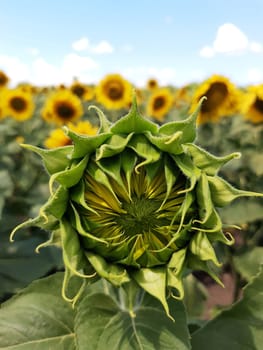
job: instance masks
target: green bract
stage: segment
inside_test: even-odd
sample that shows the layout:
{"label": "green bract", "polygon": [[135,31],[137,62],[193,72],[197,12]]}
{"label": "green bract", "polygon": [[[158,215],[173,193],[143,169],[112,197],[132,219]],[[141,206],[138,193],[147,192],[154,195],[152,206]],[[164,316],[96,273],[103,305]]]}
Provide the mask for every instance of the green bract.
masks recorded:
{"label": "green bract", "polygon": [[[240,196],[256,196],[260,194],[236,189],[217,175],[220,168],[231,159],[240,157],[240,153],[233,153],[224,157],[215,157],[193,143],[196,136],[196,120],[200,107],[189,117],[182,121],[175,121],[160,126],[140,116],[135,100],[129,113],[114,124],[110,123],[101,111],[97,110],[100,121],[100,130],[96,136],[82,136],[65,128],[65,132],[71,138],[73,145],[51,150],[46,150],[27,145],[23,146],[40,154],[50,177],[50,198],[40,211],[39,216],[20,225],[11,233],[11,240],[16,231],[23,227],[34,225],[53,232],[50,239],[38,248],[52,244],[59,244],[62,249],[65,268],[65,274],[62,292],[65,299],[75,302],[79,295],[86,280],[93,281],[101,277],[116,286],[137,285],[161,301],[168,315],[167,294],[180,299],[184,296],[182,278],[186,270],[204,270],[220,283],[213,267],[220,266],[213,247],[213,242],[219,241],[229,245],[233,243],[233,237],[223,234],[222,223],[216,208],[224,206]],[[69,285],[73,278],[81,281],[75,295],[68,295]]]}

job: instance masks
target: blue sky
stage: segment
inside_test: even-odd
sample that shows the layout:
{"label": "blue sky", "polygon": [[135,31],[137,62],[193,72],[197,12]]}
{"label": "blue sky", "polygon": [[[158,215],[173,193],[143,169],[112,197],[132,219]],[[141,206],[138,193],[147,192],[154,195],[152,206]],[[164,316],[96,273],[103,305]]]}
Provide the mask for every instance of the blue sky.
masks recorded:
{"label": "blue sky", "polygon": [[85,83],[96,83],[108,73],[119,73],[136,85],[143,86],[149,78],[155,78],[163,85],[169,84],[180,86],[192,82],[199,82],[214,74],[221,74],[226,76],[238,85],[257,84],[263,82],[263,0],[242,1],[232,0],[211,1],[207,0],[192,1],[188,0],[135,0],[131,1],[119,0],[47,0],[43,1],[29,0],[0,0],[0,68],[10,76],[12,85],[24,80],[39,85],[44,85],[64,83],[69,84],[74,77]]}

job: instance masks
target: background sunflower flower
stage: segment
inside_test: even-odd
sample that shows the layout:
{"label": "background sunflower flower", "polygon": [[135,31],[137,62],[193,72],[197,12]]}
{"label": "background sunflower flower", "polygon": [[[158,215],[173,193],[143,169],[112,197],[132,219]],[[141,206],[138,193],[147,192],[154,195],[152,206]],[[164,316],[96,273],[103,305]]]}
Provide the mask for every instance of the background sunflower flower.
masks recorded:
{"label": "background sunflower flower", "polygon": [[151,78],[147,80],[146,85],[146,89],[151,90],[156,90],[154,89],[159,88],[159,84],[157,80],[153,78]]}
{"label": "background sunflower flower", "polygon": [[104,77],[97,85],[95,91],[96,98],[98,102],[104,106],[109,109],[117,109],[126,108],[131,104],[131,99],[132,85],[125,79],[119,74],[109,74]]}
{"label": "background sunflower flower", "polygon": [[84,101],[89,101],[93,99],[95,94],[94,87],[90,85],[87,85],[77,81],[75,81],[71,84],[70,89],[70,91]]}
{"label": "background sunflower flower", "polygon": [[42,111],[42,115],[45,120],[52,123],[59,125],[64,125],[77,120],[83,115],[83,107],[81,101],[78,96],[77,96],[68,89],[59,89],[52,93],[47,98],[43,107]]}
{"label": "background sunflower flower", "polygon": [[[240,156],[237,152],[223,157],[216,157],[194,144],[196,133],[196,120],[201,106],[185,120],[169,122],[160,126],[140,116],[135,100],[128,114],[112,125],[101,111],[97,110],[100,120],[100,128],[98,134],[91,136],[83,136],[65,127],[65,132],[74,144],[53,150],[46,150],[25,144],[25,147],[34,151],[42,157],[46,168],[50,175],[50,186],[51,196],[41,209],[38,216],[16,227],[11,235],[11,240],[18,229],[29,226],[37,226],[52,232],[50,239],[37,248],[59,243],[62,249],[65,271],[62,293],[65,299],[74,302],[78,299],[86,279],[91,282],[101,278],[105,279],[115,286],[124,288],[130,285],[134,288],[145,290],[159,300],[169,316],[167,298],[170,294],[181,300],[184,295],[182,279],[188,270],[203,270],[220,283],[215,270],[220,264],[213,247],[213,242],[221,242],[228,245],[233,243],[232,235],[224,235],[223,226],[217,208],[225,206],[235,199],[242,196],[260,196],[260,194],[237,189],[218,176],[218,172],[225,163]],[[72,279],[79,279],[79,289],[73,297],[68,292]]]}
{"label": "background sunflower flower", "polygon": [[23,121],[29,119],[33,116],[35,105],[33,99],[32,93],[25,90],[21,88],[16,88],[14,89],[8,89],[4,90],[2,98],[4,104],[3,108],[5,115],[10,116],[18,121]]}
{"label": "background sunflower flower", "polygon": [[146,110],[147,115],[152,117],[161,122],[162,122],[169,111],[172,107],[174,99],[174,97],[171,91],[167,88],[155,88],[154,92],[149,96],[149,99],[147,103]]}
{"label": "background sunflower flower", "polygon": [[85,85],[80,82],[76,81],[75,81],[71,84],[70,89],[70,91],[80,98],[80,99],[83,98],[83,97],[85,93],[86,88]]}
{"label": "background sunflower flower", "polygon": [[[60,147],[72,144],[72,140],[65,134],[61,128],[55,128],[57,129],[51,131],[49,136],[48,137],[44,142],[45,147],[49,148],[53,148]],[[75,124],[71,123],[68,124],[68,128],[80,134],[85,135],[94,135],[97,133],[98,129],[97,127],[93,126],[90,122],[86,121],[80,121]]]}
{"label": "background sunflower flower", "polygon": [[10,79],[9,78],[5,73],[4,71],[0,70],[0,89],[3,88],[7,87],[9,83]]}
{"label": "background sunflower flower", "polygon": [[242,107],[241,108],[243,114],[245,118],[253,123],[257,124],[263,122],[263,84],[259,85],[253,86],[248,87],[248,88],[245,94],[244,92]]}
{"label": "background sunflower flower", "polygon": [[207,98],[202,104],[198,118],[198,123],[200,124],[208,122],[216,122],[222,117],[232,115],[239,110],[240,97],[241,97],[239,90],[235,86],[229,79],[223,76],[217,75],[213,75],[207,79],[201,84],[197,88],[193,96],[191,105],[190,112],[193,112],[196,108],[201,97],[206,96]]}

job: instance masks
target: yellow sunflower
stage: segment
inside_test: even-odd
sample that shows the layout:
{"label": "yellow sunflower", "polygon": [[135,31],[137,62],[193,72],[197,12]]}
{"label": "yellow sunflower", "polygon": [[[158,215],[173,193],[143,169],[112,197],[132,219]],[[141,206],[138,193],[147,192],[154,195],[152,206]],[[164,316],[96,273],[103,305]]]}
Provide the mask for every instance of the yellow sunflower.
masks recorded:
{"label": "yellow sunflower", "polygon": [[119,74],[110,74],[100,81],[96,88],[95,92],[97,101],[109,109],[117,109],[126,108],[130,105],[132,98],[132,85]]}
{"label": "yellow sunflower", "polygon": [[187,85],[182,87],[177,90],[176,90],[175,94],[174,101],[175,106],[179,108],[180,107],[183,105],[188,104],[191,102],[191,98],[189,90],[189,86]]}
{"label": "yellow sunflower", "polygon": [[0,88],[5,87],[8,85],[10,79],[9,78],[4,72],[0,70]]}
{"label": "yellow sunflower", "polygon": [[62,83],[60,84],[59,84],[57,88],[58,90],[62,90],[67,89],[66,85]]}
{"label": "yellow sunflower", "polygon": [[83,84],[79,82],[74,82],[70,87],[70,91],[77,96],[83,101],[91,101],[95,96],[95,90],[94,86],[90,85]]}
{"label": "yellow sunflower", "polygon": [[171,108],[172,107],[174,98],[172,92],[167,88],[160,88],[156,90],[151,94],[147,103],[146,109],[147,111],[147,115],[152,117],[159,121],[163,121],[165,117]]}
{"label": "yellow sunflower", "polygon": [[243,99],[243,103],[241,109],[241,111],[245,118],[249,120],[254,123],[262,123],[263,121],[263,84],[259,85],[257,85],[248,87]]}
{"label": "yellow sunflower", "polygon": [[44,146],[49,149],[54,148],[60,147],[73,144],[72,143],[71,140],[67,137],[61,128],[58,128],[51,131],[49,136],[44,142]]}
{"label": "yellow sunflower", "polygon": [[94,99],[95,97],[95,87],[91,85],[86,85],[86,88],[85,93],[83,97],[83,101],[90,101]]}
{"label": "yellow sunflower", "polygon": [[157,80],[153,78],[151,78],[147,80],[146,87],[149,90],[153,90],[159,87],[159,85]]}
{"label": "yellow sunflower", "polygon": [[65,125],[71,122],[78,120],[83,114],[83,107],[80,99],[70,91],[67,89],[60,89],[52,93],[47,99],[42,110],[42,115],[45,120],[49,122],[54,123],[58,125]]}
{"label": "yellow sunflower", "polygon": [[28,83],[21,83],[16,87],[18,87],[22,90],[26,92],[31,93],[33,96],[33,94],[37,94],[38,93],[38,89],[37,87],[32,85]]}
{"label": "yellow sunflower", "polygon": [[[51,132],[49,136],[45,141],[44,144],[46,148],[55,148],[64,146],[72,144],[72,140],[67,136],[61,128],[57,128],[52,131]],[[98,128],[87,121],[79,121],[77,124],[69,123],[68,126],[69,129],[77,133],[84,135],[96,135],[98,130]]]}
{"label": "yellow sunflower", "polygon": [[13,118],[18,121],[23,121],[29,119],[33,116],[35,105],[33,99],[33,97],[31,93],[20,88],[17,88],[13,89],[6,89],[3,94],[4,112],[6,116],[9,116]]}
{"label": "yellow sunflower", "polygon": [[39,93],[43,94],[44,95],[48,94],[51,90],[51,87],[43,86],[44,87],[40,87]]}
{"label": "yellow sunflower", "polygon": [[70,91],[81,99],[87,101],[93,99],[94,95],[94,88],[91,86],[86,85],[81,83],[77,81],[74,81],[72,85],[70,87]]}
{"label": "yellow sunflower", "polygon": [[191,105],[190,112],[194,111],[200,100],[204,95],[208,98],[203,102],[198,118],[198,124],[209,122],[216,122],[222,117],[231,115],[237,112],[239,108],[240,93],[235,85],[231,83],[229,79],[223,76],[217,75],[213,75],[201,84],[197,88],[193,96]]}
{"label": "yellow sunflower", "polygon": [[0,94],[0,120],[5,118],[4,107],[3,106],[3,102]]}

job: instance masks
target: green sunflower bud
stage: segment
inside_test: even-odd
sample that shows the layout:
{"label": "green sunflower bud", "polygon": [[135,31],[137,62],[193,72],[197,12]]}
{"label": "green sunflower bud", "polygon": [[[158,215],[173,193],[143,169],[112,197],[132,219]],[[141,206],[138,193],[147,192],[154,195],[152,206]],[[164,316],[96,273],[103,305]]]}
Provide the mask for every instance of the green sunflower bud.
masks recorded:
{"label": "green sunflower bud", "polygon": [[226,205],[240,196],[262,196],[257,193],[238,190],[217,175],[221,167],[230,160],[239,157],[240,153],[233,153],[224,157],[215,157],[193,143],[196,136],[196,121],[201,103],[193,114],[183,121],[174,121],[160,126],[142,117],[138,112],[135,99],[130,112],[112,125],[101,111],[96,109],[100,120],[100,129],[96,136],[83,136],[65,128],[66,135],[71,138],[73,145],[50,150],[46,150],[27,145],[25,147],[34,151],[40,155],[50,176],[50,189],[51,195],[48,201],[41,209],[38,217],[21,224],[11,233],[11,241],[18,228],[35,225],[52,232],[51,238],[38,248],[51,244],[61,244],[65,269],[64,285],[62,289],[64,298],[75,302],[81,291],[81,284],[76,296],[68,295],[67,291],[72,278],[78,278],[82,282],[104,278],[115,286],[136,285],[160,300],[169,316],[167,300],[168,293],[181,300],[184,295],[182,279],[186,270],[204,270],[220,283],[213,267],[220,266],[213,247],[214,242],[219,241],[229,245],[234,242],[230,234],[225,235],[217,208]]}

